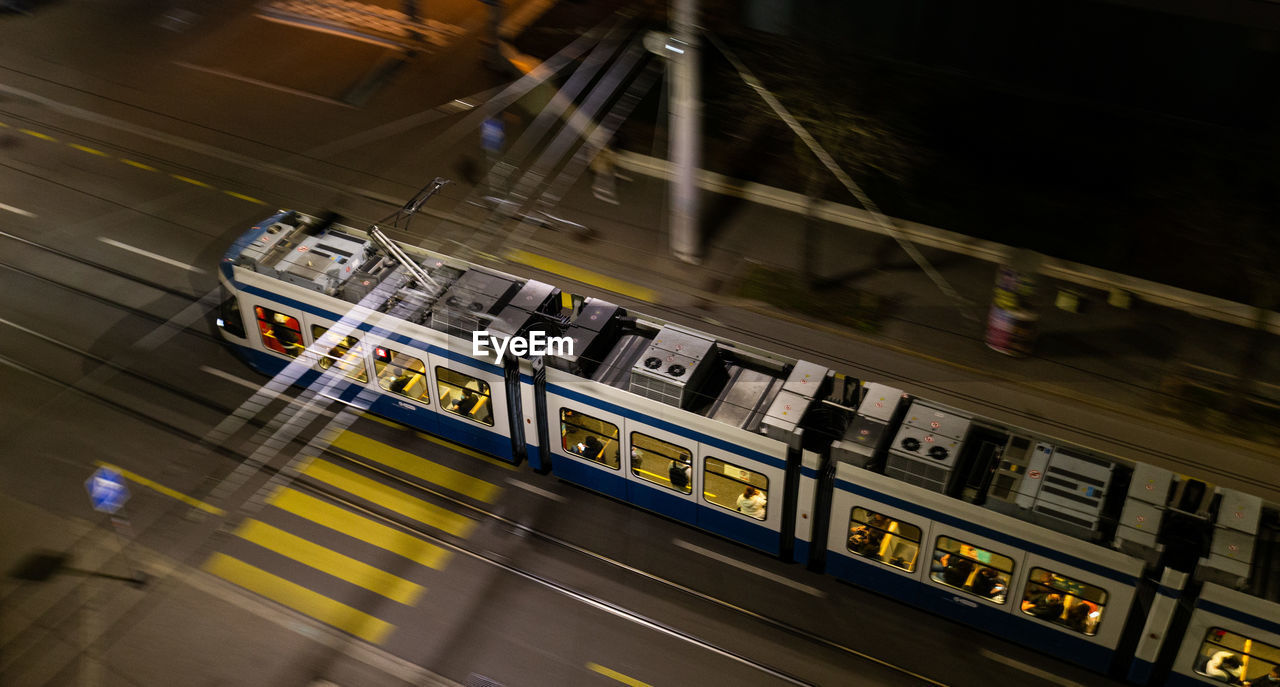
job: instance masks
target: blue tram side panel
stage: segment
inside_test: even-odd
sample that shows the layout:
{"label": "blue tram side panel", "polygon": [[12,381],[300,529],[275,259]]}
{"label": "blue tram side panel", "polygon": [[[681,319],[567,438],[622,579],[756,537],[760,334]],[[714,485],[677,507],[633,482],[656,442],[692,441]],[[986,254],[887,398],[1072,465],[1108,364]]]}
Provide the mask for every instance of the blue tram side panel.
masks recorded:
{"label": "blue tram side panel", "polygon": [[[600,299],[586,298],[410,246],[382,249],[363,231],[283,211],[249,230],[225,254],[218,274],[225,293],[218,315],[222,335],[256,370],[378,414],[575,484],[1079,664],[1142,684],[1211,682],[1226,652],[1241,655],[1240,673],[1250,679],[1280,662],[1275,590],[1262,589],[1270,576],[1270,539],[1260,539],[1261,500],[1141,463],[1130,463],[821,367],[637,314]],[[540,333],[573,341],[572,349],[535,357],[473,350],[472,337],[478,330],[505,337]],[[406,254],[423,273],[411,273],[390,253]]]}

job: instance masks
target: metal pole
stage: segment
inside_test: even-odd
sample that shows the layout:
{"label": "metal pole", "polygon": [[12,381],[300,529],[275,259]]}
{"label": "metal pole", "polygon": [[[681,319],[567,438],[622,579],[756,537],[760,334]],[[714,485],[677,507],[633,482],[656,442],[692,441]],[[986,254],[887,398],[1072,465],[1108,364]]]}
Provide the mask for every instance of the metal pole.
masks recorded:
{"label": "metal pole", "polygon": [[696,21],[698,0],[671,0],[673,40],[667,46],[672,64],[670,127],[672,132],[669,151],[673,166],[670,236],[671,251],[677,258],[690,263],[700,262],[702,237],[700,231],[697,181],[696,176],[700,166],[701,133]]}

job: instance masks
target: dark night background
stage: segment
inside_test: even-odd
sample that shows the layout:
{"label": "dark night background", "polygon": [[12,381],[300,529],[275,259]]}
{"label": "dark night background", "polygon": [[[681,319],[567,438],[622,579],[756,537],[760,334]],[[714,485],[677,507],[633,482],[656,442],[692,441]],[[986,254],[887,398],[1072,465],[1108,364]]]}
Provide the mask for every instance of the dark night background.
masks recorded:
{"label": "dark night background", "polygon": [[[924,0],[893,2],[862,0],[726,0],[706,3],[706,22],[807,125],[890,215],[1253,305],[1269,307],[1280,242],[1273,231],[1280,41],[1275,27],[1256,25],[1227,6],[1209,7],[1216,17],[1175,14],[1111,3]],[[735,177],[818,193],[835,202],[857,203],[826,174],[815,187],[806,183],[815,161],[744,85],[713,47],[704,44],[706,167]],[[626,145],[650,153],[649,132],[633,132]]]}

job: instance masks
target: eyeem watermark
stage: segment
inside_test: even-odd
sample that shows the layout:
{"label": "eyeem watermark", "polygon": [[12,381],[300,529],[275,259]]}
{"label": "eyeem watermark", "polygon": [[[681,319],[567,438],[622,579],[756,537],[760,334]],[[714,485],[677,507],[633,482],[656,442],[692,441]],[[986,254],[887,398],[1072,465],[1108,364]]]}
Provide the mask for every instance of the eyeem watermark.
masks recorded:
{"label": "eyeem watermark", "polygon": [[486,353],[486,348],[491,349],[499,360],[508,350],[515,356],[539,356],[548,355],[573,356],[574,340],[570,337],[547,336],[543,331],[533,330],[526,336],[515,336],[507,337],[495,336],[486,330],[473,332],[472,355],[479,357]]}

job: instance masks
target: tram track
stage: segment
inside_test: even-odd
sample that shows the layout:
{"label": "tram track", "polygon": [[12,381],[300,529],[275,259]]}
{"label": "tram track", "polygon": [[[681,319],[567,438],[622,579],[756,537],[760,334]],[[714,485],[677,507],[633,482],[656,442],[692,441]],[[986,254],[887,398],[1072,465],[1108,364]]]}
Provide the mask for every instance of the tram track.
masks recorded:
{"label": "tram track", "polygon": [[[943,684],[897,665],[760,612],[746,608],[612,558],[517,521],[436,488],[406,478],[346,453],[330,450],[325,455],[394,482],[411,491],[498,524],[517,536],[531,537],[600,564],[620,570],[700,602],[785,633],[821,649],[849,659],[866,661],[933,685]],[[287,485],[299,487],[398,527],[406,532],[475,559],[587,605],[757,669],[790,684],[816,684],[754,660],[742,652],[723,647],[596,596],[572,588],[503,559],[502,555],[474,549],[446,536],[442,536],[361,503],[333,488],[294,473],[284,475]],[[252,451],[209,443],[203,434],[173,423],[98,392],[76,386],[74,382],[52,378],[21,361],[0,354],[0,364],[30,374],[201,447],[240,465],[250,459]],[[192,401],[191,395],[179,389],[126,368],[112,368],[123,374],[139,377],[168,393],[180,394]],[[49,343],[98,362],[111,363],[49,336],[33,332]],[[269,480],[281,475],[287,468],[264,464],[256,470]],[[194,401],[205,407],[229,413],[232,409],[211,399],[201,398]],[[306,442],[300,439],[290,442],[289,453],[305,451]],[[187,562],[196,565],[217,536]],[[168,512],[184,512],[189,506],[175,503]],[[75,603],[76,593],[71,590],[62,601]],[[122,626],[129,621],[127,612],[115,623]],[[255,419],[254,426],[262,428],[269,422]],[[146,535],[150,528],[139,530],[138,537]],[[68,618],[74,616],[74,609],[62,614]]]}
{"label": "tram track", "polygon": [[[893,670],[927,684],[942,686],[946,684],[827,638],[788,622],[747,608],[584,547],[545,531],[509,518],[497,512],[423,483],[406,478],[376,464],[346,453],[330,449],[326,455],[424,494],[499,524],[517,536],[531,537],[590,560],[630,574],[714,607],[763,624],[771,628],[847,657],[870,662]],[[419,536],[463,552],[460,546],[436,535],[426,528],[408,523],[369,508],[327,488],[320,482],[300,476],[293,481],[293,485],[303,485],[345,505],[379,517]],[[505,568],[510,564],[486,559],[486,561]],[[475,557],[475,552],[464,552]]]}

